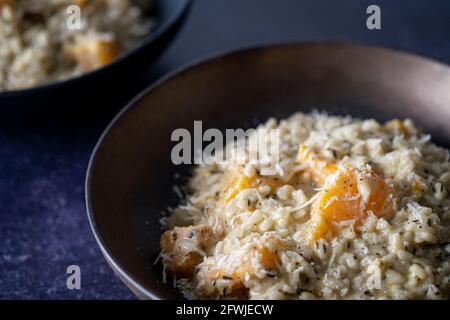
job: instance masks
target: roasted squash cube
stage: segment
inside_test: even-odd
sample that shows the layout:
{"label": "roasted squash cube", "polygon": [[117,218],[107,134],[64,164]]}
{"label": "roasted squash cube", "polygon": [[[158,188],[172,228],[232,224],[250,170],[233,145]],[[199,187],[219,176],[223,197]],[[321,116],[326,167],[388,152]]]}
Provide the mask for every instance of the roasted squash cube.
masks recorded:
{"label": "roasted squash cube", "polygon": [[114,40],[106,37],[89,37],[72,45],[66,47],[65,51],[68,56],[77,63],[81,65],[86,70],[92,70],[110,63],[118,56],[118,49]]}

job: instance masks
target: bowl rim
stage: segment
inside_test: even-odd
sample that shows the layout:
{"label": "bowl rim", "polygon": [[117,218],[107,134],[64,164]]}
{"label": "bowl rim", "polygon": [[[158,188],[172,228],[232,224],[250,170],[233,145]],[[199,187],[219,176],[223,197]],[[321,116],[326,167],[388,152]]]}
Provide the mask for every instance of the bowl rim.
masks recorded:
{"label": "bowl rim", "polygon": [[192,4],[192,0],[183,0],[169,16],[165,21],[160,24],[157,24],[156,28],[152,31],[134,46],[119,56],[111,62],[101,67],[85,73],[80,74],[76,76],[65,79],[16,90],[12,90],[0,91],[0,98],[17,97],[17,96],[42,93],[47,91],[56,90],[60,88],[78,83],[86,79],[91,79],[99,75],[104,73],[110,69],[115,67],[136,54],[146,47],[150,45],[160,38],[164,34],[186,13]]}
{"label": "bowl rim", "polygon": [[91,230],[104,257],[115,273],[124,283],[127,287],[139,297],[154,300],[161,300],[165,298],[140,284],[113,256],[101,235],[100,229],[96,222],[95,215],[92,206],[91,184],[94,167],[97,161],[98,153],[110,131],[117,125],[119,125],[125,114],[132,111],[133,107],[142,99],[153,91],[187,72],[205,64],[211,64],[221,59],[246,53],[262,51],[270,49],[279,49],[297,46],[304,48],[315,47],[324,49],[333,47],[357,49],[368,49],[413,58],[445,68],[450,72],[450,64],[445,63],[419,54],[415,52],[407,51],[401,48],[377,45],[358,42],[326,40],[320,40],[318,41],[289,41],[274,43],[245,46],[221,51],[199,58],[178,67],[169,72],[143,90],[133,98],[115,115],[111,121],[103,131],[94,147],[88,163],[85,182],[85,201],[87,214]]}

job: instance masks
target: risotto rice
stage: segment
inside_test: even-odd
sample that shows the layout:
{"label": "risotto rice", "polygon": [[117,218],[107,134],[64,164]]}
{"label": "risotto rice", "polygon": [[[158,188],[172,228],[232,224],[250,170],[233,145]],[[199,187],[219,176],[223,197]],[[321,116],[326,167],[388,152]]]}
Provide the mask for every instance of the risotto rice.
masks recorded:
{"label": "risotto rice", "polygon": [[448,195],[450,184],[450,164],[448,151],[433,144],[429,135],[422,133],[411,120],[393,120],[383,124],[373,120],[361,120],[315,113],[307,115],[299,113],[279,122],[272,119],[257,129],[256,134],[262,129],[279,128],[281,140],[279,169],[277,174],[269,177],[261,176],[259,164],[242,164],[230,160],[224,164],[199,165],[188,185],[188,196],[185,202],[175,209],[165,223],[168,229],[161,237],[162,259],[165,273],[173,275],[176,284],[187,298],[240,299],[447,299],[449,292],[450,262],[449,228],[450,224],[450,201]]}

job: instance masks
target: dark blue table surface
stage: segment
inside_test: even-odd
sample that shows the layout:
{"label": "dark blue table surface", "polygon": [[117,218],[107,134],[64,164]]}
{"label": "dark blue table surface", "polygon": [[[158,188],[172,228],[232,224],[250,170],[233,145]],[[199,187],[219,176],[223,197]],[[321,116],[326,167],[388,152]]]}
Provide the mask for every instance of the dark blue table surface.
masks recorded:
{"label": "dark blue table surface", "polygon": [[[24,299],[133,299],[134,297],[114,275],[103,258],[91,233],[85,211],[84,196],[84,181],[86,168],[92,148],[109,119],[100,119],[94,123],[69,130],[48,132],[36,130],[10,129],[0,128],[0,298]],[[187,22],[177,38],[165,53],[150,69],[140,86],[144,86],[169,71],[190,61],[229,49],[275,42],[321,40],[340,40],[384,45],[411,51],[446,62],[450,62],[450,1],[444,0],[425,1],[421,0],[374,1],[356,0],[324,1],[310,0],[195,0]],[[377,4],[381,7],[382,19],[382,30],[370,31],[366,28],[366,9],[369,4]],[[66,267],[73,264],[80,265],[82,290],[68,290],[66,286]]]}

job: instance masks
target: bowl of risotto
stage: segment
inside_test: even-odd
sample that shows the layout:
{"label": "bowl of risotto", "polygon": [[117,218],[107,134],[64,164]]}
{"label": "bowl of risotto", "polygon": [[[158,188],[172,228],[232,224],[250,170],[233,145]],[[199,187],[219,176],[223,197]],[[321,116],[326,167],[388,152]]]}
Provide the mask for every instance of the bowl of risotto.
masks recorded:
{"label": "bowl of risotto", "polygon": [[25,109],[31,113],[39,113],[51,106],[50,110],[65,112],[73,107],[79,110],[85,105],[92,104],[93,97],[105,95],[105,99],[117,90],[124,90],[124,80],[134,77],[162,51],[173,37],[189,5],[189,1],[127,0],[50,0],[40,1],[18,0],[0,0],[0,103],[2,112],[16,112],[23,113]]}
{"label": "bowl of risotto", "polygon": [[[265,299],[269,300],[352,299],[448,299],[450,272],[450,163],[449,159],[450,131],[447,124],[450,119],[450,67],[415,55],[382,48],[332,43],[310,43],[267,46],[228,53],[185,68],[166,77],[133,100],[110,124],[97,145],[90,162],[86,183],[87,209],[93,232],[106,259],[122,280],[138,297],[146,299]],[[174,149],[180,128],[193,141],[199,135],[198,120],[205,135],[201,147],[212,141],[210,128],[218,134],[235,128],[247,132],[245,143],[221,140],[221,148],[205,161],[174,161]],[[270,146],[269,157],[252,157],[261,145]],[[195,149],[186,151],[189,157],[196,154]]]}

